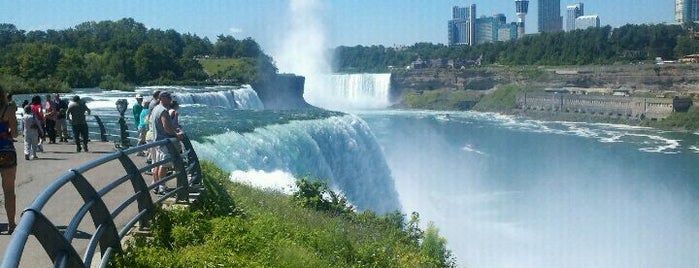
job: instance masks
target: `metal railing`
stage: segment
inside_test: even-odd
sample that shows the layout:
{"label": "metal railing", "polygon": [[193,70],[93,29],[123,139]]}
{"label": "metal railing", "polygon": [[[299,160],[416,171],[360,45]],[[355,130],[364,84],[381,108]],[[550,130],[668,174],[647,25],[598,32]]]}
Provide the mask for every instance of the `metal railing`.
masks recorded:
{"label": "metal railing", "polygon": [[[100,267],[105,267],[115,251],[121,251],[121,240],[138,222],[141,227],[145,227],[153,216],[156,206],[169,197],[175,197],[177,202],[189,202],[189,189],[192,185],[201,183],[202,173],[198,158],[189,139],[185,136],[181,141],[173,138],[113,152],[74,168],[59,177],[39,194],[32,204],[24,210],[6,250],[1,267],[19,267],[27,240],[32,236],[36,238],[50,258],[55,267],[87,267],[91,265],[98,247],[101,254]],[[65,194],[66,188],[77,192],[83,201],[77,203],[78,208],[66,226],[59,229],[56,223],[49,219],[45,206],[51,203],[55,195]],[[165,145],[170,152],[179,152],[180,141],[182,145],[181,153],[170,154],[168,158],[138,167],[136,154],[147,149]],[[146,184],[143,175],[154,167],[170,163],[174,170],[156,183]],[[105,197],[120,186],[133,193],[125,197],[122,202],[117,201],[113,208],[108,207]],[[115,165],[121,167],[122,175],[116,178],[100,178],[105,174],[99,172],[99,168],[107,166],[113,170]],[[153,198],[149,192],[174,180],[177,186],[168,193]],[[126,223],[118,230],[115,221],[129,207],[136,216],[127,216]],[[74,241],[77,237],[90,240],[84,247],[84,254],[80,255]],[[88,214],[94,226],[92,235],[85,235],[85,225],[81,225],[85,220]],[[98,179],[91,182],[86,174],[91,172],[97,174]],[[98,189],[95,186],[96,182],[107,184]]]}
{"label": "metal railing", "polygon": [[[86,122],[88,126],[88,135],[90,140],[97,140],[105,142],[110,141],[117,143],[120,142],[121,137],[120,133],[121,127],[117,122],[120,116],[116,115],[103,115],[91,115],[86,117]],[[137,144],[138,140],[138,132],[135,130],[127,129],[128,136],[127,138],[131,144]],[[73,139],[72,127],[65,118],[65,124],[67,130],[69,139]],[[19,133],[22,133],[23,129],[21,116],[18,116],[17,120]],[[127,126],[130,126],[127,122]],[[60,133],[56,134],[60,136]]]}

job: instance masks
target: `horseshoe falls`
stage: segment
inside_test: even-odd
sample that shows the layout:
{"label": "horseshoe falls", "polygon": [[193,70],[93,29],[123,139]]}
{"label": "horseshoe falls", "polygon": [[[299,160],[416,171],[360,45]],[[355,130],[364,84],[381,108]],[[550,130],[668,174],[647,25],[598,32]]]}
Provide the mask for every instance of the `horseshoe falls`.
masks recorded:
{"label": "horseshoe falls", "polygon": [[333,110],[352,110],[375,109],[385,109],[391,105],[390,98],[390,89],[391,85],[390,80],[391,74],[336,74],[319,76],[320,83],[310,80],[303,97],[310,103],[315,106]]}

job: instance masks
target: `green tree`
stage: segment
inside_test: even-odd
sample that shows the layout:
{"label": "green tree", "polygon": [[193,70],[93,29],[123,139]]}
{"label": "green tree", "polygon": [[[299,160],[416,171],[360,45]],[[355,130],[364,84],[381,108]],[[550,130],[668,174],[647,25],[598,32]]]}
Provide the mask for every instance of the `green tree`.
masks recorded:
{"label": "green tree", "polygon": [[86,65],[84,60],[80,53],[74,50],[66,49],[62,53],[61,58],[56,69],[56,76],[61,78],[61,80],[67,83],[71,87],[86,87],[91,86],[88,79],[86,72],[85,74]]}

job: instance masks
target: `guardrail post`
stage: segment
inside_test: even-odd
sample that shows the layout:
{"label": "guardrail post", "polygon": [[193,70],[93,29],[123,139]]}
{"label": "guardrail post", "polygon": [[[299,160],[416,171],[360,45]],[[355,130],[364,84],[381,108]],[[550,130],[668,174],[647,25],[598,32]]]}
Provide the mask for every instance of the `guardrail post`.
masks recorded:
{"label": "guardrail post", "polygon": [[108,140],[106,135],[106,131],[104,125],[99,116],[95,115],[94,116],[94,117],[100,129],[100,138],[102,142],[107,142]]}
{"label": "guardrail post", "polygon": [[188,194],[188,185],[186,169],[181,153],[179,149],[179,140],[176,138],[170,138],[167,147],[170,152],[173,152],[169,155],[173,156],[173,165],[177,174],[176,181],[178,190],[176,196],[176,201],[178,202],[183,201],[188,202],[189,199]]}
{"label": "guardrail post", "polygon": [[202,176],[201,165],[200,167],[198,156],[194,150],[189,137],[185,134],[181,142],[182,142],[184,150],[187,154],[187,164],[192,168],[188,172],[191,177],[190,184],[201,184]]}
{"label": "guardrail post", "polygon": [[139,223],[142,228],[148,226],[148,221],[153,218],[155,207],[153,204],[150,194],[149,194],[147,186],[143,177],[134,163],[123,151],[120,151],[119,161],[120,161],[126,172],[130,176],[130,180],[135,193],[138,195],[137,202],[139,212],[140,211],[145,211],[144,216],[139,219]]}

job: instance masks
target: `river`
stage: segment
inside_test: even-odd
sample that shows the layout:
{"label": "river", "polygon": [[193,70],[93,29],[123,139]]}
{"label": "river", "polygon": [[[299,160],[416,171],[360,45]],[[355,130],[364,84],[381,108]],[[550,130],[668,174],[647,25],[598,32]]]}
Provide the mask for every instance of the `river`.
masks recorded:
{"label": "river", "polygon": [[[346,113],[315,111],[262,111],[259,102],[249,88],[186,88],[159,87],[176,92],[174,98],[183,102],[180,120],[194,140],[194,145],[200,157],[213,162],[232,173],[230,179],[290,192],[295,177],[306,176],[328,180],[333,188],[343,193],[361,210],[419,212],[423,226],[433,221],[446,239],[460,266],[475,267],[695,267],[699,260],[699,178],[699,134],[672,132],[620,125],[538,121],[489,113],[463,112],[405,111],[383,109],[351,111]],[[134,93],[76,90],[96,113],[113,113],[115,99],[127,98],[131,101]],[[138,88],[145,96],[155,88]]]}

